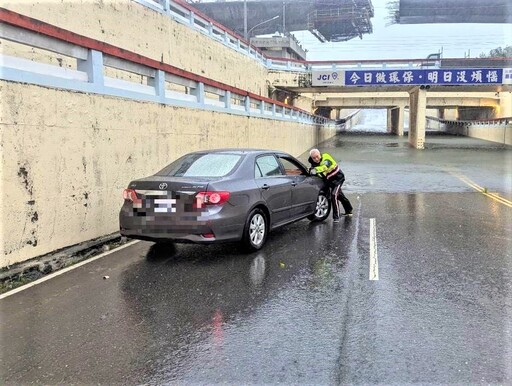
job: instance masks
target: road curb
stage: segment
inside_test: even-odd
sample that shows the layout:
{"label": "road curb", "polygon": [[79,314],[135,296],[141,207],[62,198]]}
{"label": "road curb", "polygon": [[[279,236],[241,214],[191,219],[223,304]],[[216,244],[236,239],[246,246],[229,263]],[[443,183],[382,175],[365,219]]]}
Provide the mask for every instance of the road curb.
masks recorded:
{"label": "road curb", "polygon": [[127,239],[118,232],[111,234],[80,243],[42,255],[24,262],[5,267],[0,270],[0,294],[4,293],[20,286],[41,278],[47,275],[93,257],[127,243]]}

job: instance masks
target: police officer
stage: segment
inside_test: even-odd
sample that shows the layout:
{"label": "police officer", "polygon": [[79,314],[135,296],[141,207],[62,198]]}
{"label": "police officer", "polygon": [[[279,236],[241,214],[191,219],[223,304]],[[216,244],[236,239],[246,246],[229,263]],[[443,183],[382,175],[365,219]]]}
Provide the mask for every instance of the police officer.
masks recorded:
{"label": "police officer", "polygon": [[327,153],[322,153],[317,149],[312,149],[308,160],[311,165],[311,174],[320,176],[325,181],[331,192],[331,200],[333,212],[333,222],[339,222],[340,214],[340,210],[338,200],[340,201],[345,211],[344,216],[352,216],[353,207],[340,188],[345,180],[344,174],[341,170],[331,155]]}

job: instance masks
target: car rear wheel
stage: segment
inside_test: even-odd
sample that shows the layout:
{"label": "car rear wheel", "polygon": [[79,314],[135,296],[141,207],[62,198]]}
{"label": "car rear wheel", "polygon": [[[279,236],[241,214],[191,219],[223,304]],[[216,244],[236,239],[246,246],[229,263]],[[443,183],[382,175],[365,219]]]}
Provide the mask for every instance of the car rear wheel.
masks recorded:
{"label": "car rear wheel", "polygon": [[264,212],[260,209],[256,207],[249,215],[245,224],[243,242],[244,246],[249,250],[258,250],[262,248],[266,240],[268,232],[268,226],[266,217]]}
{"label": "car rear wheel", "polygon": [[330,212],[331,208],[331,204],[328,195],[324,192],[320,192],[318,196],[314,213],[309,216],[308,215],[308,219],[315,222],[324,221],[328,216]]}

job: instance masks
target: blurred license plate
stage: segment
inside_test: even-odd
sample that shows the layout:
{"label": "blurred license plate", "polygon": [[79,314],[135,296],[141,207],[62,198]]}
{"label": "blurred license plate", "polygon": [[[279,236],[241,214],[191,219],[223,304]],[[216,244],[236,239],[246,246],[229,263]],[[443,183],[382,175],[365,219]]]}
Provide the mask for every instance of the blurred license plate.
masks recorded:
{"label": "blurred license plate", "polygon": [[176,199],[154,199],[154,212],[157,213],[176,213]]}

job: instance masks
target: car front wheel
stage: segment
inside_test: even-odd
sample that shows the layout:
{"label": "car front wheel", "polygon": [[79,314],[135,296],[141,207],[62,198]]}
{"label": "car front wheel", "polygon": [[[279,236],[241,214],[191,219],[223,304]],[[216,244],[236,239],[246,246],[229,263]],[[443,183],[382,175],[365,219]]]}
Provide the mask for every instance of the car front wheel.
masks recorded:
{"label": "car front wheel", "polygon": [[268,232],[268,226],[265,214],[261,209],[257,208],[252,210],[247,219],[244,230],[243,245],[249,250],[258,250],[262,248],[266,240]]}
{"label": "car front wheel", "polygon": [[317,222],[324,221],[328,216],[330,212],[331,208],[331,204],[328,195],[324,192],[320,192],[318,196],[314,213],[307,217],[309,220]]}

